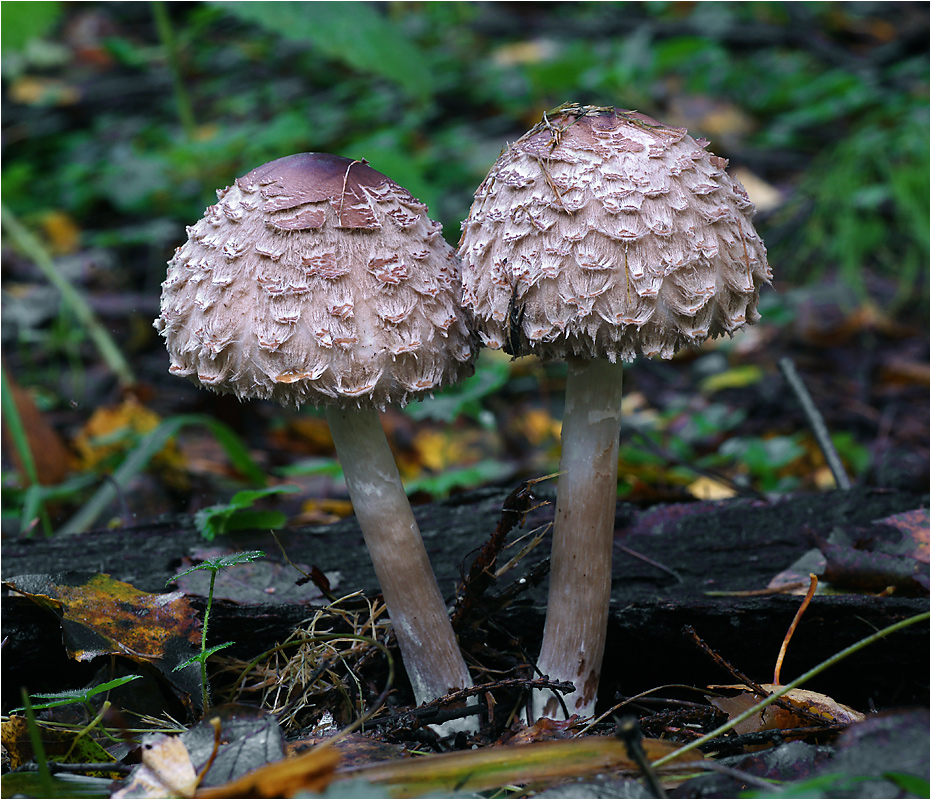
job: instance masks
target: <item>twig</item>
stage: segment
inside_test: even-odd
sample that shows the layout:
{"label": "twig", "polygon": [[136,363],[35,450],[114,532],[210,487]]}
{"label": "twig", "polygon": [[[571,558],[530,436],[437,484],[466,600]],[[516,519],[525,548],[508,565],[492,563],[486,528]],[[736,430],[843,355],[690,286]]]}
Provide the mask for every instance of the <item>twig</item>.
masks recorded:
{"label": "twig", "polygon": [[[761,698],[767,698],[773,694],[752,680],[731,664],[702,640],[691,626],[686,625],[684,630],[702,650],[708,654],[717,664],[727,671],[743,684],[754,694]],[[816,724],[826,722],[825,719],[798,706],[794,705],[788,701],[779,699],[775,701],[776,705],[786,711]]]}
{"label": "twig", "polygon": [[628,755],[640,769],[652,797],[663,799],[667,797],[659,781],[644,752],[642,742],[642,735],[637,718],[628,716],[620,721],[616,730],[616,735],[625,745]]}
{"label": "twig", "polygon": [[820,673],[862,649],[889,635],[919,622],[927,621],[931,616],[931,612],[923,612],[893,624],[853,644],[820,663],[790,683],[785,685],[759,703],[743,712],[716,729],[652,763],[654,768],[665,764],[696,748],[707,744],[716,738],[731,730],[741,722],[750,718],[778,700],[790,691],[809,681]]}
{"label": "twig", "polygon": [[775,666],[773,684],[780,685],[781,669],[786,651],[789,643],[797,627],[802,616],[810,603],[818,584],[818,578],[814,573],[810,573],[810,585],[805,597],[796,614],[782,643]]}
{"label": "twig", "polygon": [[784,378],[796,396],[800,404],[817,443],[822,452],[834,478],[836,484],[839,489],[848,490],[853,486],[833,443],[824,421],[804,383],[799,375],[791,358],[783,357],[778,362],[778,366]]}
{"label": "twig", "polygon": [[516,527],[522,527],[527,515],[533,508],[534,497],[533,492],[533,485],[554,476],[547,476],[522,482],[505,499],[499,521],[494,531],[485,543],[472,563],[468,574],[464,579],[451,616],[451,623],[454,629],[458,629],[480,604],[487,590],[494,583],[498,556],[504,548],[508,533]]}

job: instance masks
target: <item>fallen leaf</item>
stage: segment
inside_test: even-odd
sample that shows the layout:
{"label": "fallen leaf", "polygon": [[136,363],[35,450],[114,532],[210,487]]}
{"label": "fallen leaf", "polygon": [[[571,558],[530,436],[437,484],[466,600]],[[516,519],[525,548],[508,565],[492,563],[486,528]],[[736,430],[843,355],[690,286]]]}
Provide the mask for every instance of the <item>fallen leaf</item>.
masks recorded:
{"label": "fallen leaf", "polygon": [[[781,698],[792,706],[821,718],[827,723],[849,724],[865,719],[863,714],[820,693],[801,689],[792,689]],[[770,730],[784,730],[812,725],[810,720],[777,705],[770,705],[754,715],[736,724],[733,729],[739,734],[755,733]],[[763,699],[742,685],[708,687],[716,689],[739,689],[747,690],[733,697],[712,697],[708,700],[732,719],[745,712]],[[761,684],[761,688],[771,693],[782,687],[774,684]],[[768,743],[759,747],[771,747]]]}
{"label": "fallen leaf", "polygon": [[[339,771],[336,776],[340,782],[360,779],[386,790],[391,797],[414,797],[432,794],[442,796],[487,791],[509,784],[539,783],[586,776],[618,769],[637,770],[637,766],[629,757],[625,743],[613,736],[587,736],[579,739],[537,742],[519,746],[488,747],[470,751],[457,752]],[[678,748],[675,743],[645,738],[642,743],[647,760],[653,761],[670,754]],[[676,761],[688,762],[702,759],[701,753],[689,752]]]}
{"label": "fallen leaf", "polygon": [[690,484],[688,485],[687,489],[691,495],[700,500],[719,500],[735,496],[737,492],[734,488],[714,479],[705,476],[701,476]]}
{"label": "fallen leaf", "polygon": [[324,745],[315,748],[301,755],[276,761],[251,771],[237,779],[214,787],[203,788],[195,795],[199,798],[289,798],[301,793],[319,793],[332,782],[339,759],[339,753],[335,748]]}
{"label": "fallen leaf", "polygon": [[[20,387],[7,375],[12,391],[13,396],[35,465],[39,483],[46,486],[54,485],[62,482],[70,470],[72,457],[58,433],[51,427],[36,405],[30,393]],[[17,470],[22,474],[23,470],[17,449],[13,445],[8,429],[6,419],[2,426],[2,444],[4,453],[10,453]]]}
{"label": "fallen leaf", "polygon": [[187,748],[179,737],[162,734],[157,734],[144,739],[142,746],[142,763],[134,769],[124,787],[113,794],[112,798],[192,798],[197,788],[198,779]]}
{"label": "fallen leaf", "polygon": [[[141,437],[155,429],[161,422],[159,415],[144,406],[132,395],[128,395],[119,405],[97,408],[73,441],[83,469],[90,470],[98,468],[113,457],[124,453],[135,446]],[[184,457],[172,439],[153,458],[152,465],[176,471],[184,467]]]}
{"label": "fallen leaf", "polygon": [[182,593],[154,594],[139,591],[130,584],[115,580],[104,574],[74,572],[51,575],[25,575],[4,580],[3,585],[52,610],[61,620],[64,644],[71,658],[80,661],[88,661],[103,655],[121,655],[135,662],[152,664],[177,688],[189,697],[199,698],[201,691],[199,671],[196,664],[173,673],[173,668],[200,652],[201,624],[198,616]]}
{"label": "fallen leaf", "polygon": [[65,255],[75,252],[81,244],[81,230],[72,217],[65,212],[54,210],[41,215],[41,223],[48,243],[53,255]]}

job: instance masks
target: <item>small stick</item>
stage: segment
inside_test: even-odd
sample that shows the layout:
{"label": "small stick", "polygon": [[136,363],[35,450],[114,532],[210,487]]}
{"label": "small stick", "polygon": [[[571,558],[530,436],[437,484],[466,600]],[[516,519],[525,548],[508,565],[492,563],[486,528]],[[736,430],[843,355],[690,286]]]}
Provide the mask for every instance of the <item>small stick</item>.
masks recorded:
{"label": "small stick", "polygon": [[799,375],[791,358],[783,357],[778,362],[778,366],[784,378],[797,397],[818,445],[821,450],[834,478],[836,484],[839,489],[848,490],[852,488],[850,479],[833,444],[824,421],[804,383]]}
{"label": "small stick", "polygon": [[781,685],[780,677],[783,660],[789,643],[798,625],[814,594],[818,584],[818,578],[814,573],[810,573],[810,584],[804,599],[797,612],[790,626],[784,639],[778,655],[775,667],[773,683],[776,685]]}
{"label": "small stick", "polygon": [[621,719],[617,726],[616,735],[624,744],[629,757],[639,768],[653,798],[663,798],[667,797],[661,786],[656,774],[649,763],[644,752],[642,742],[642,734],[636,717],[629,716]]}
{"label": "small stick", "polygon": [[[683,630],[692,638],[694,642],[720,666],[729,672],[751,692],[762,699],[769,697],[772,693],[745,675],[704,642],[694,629],[687,624]],[[825,719],[799,706],[794,705],[787,699],[779,698],[773,702],[778,707],[810,722],[825,724]]]}

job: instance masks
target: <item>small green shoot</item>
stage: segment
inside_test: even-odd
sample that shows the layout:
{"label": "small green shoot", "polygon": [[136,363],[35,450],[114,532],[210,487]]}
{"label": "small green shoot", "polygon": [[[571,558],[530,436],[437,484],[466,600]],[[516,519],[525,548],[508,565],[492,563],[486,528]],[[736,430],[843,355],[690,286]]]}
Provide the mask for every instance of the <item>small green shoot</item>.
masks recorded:
{"label": "small green shoot", "polygon": [[233,644],[228,642],[208,649],[206,645],[210,613],[212,606],[216,578],[220,570],[239,564],[254,561],[265,556],[264,551],[246,551],[206,560],[196,566],[177,574],[168,581],[166,585],[175,581],[179,578],[198,570],[208,570],[211,575],[206,608],[204,615],[202,630],[201,652],[197,655],[176,666],[173,671],[178,671],[187,667],[194,663],[200,663],[203,707],[205,712],[210,706],[206,664],[207,659],[216,652]]}
{"label": "small green shoot", "polygon": [[287,485],[254,490],[245,490],[237,492],[227,504],[219,504],[202,509],[195,514],[194,521],[199,532],[210,542],[217,536],[234,530],[255,529],[275,529],[284,526],[287,521],[287,516],[282,511],[253,509],[255,501],[277,494],[290,493],[298,491],[298,487]]}

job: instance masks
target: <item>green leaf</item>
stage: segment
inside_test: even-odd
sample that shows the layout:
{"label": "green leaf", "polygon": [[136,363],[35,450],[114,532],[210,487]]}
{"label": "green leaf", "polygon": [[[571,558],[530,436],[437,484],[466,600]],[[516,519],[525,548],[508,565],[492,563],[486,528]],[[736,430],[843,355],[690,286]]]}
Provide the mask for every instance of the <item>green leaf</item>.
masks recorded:
{"label": "green leaf", "polygon": [[893,772],[886,772],[881,776],[885,779],[893,783],[900,788],[918,797],[927,797],[931,796],[931,782],[925,777],[905,773]]}
{"label": "green leaf", "polygon": [[405,412],[415,420],[431,419],[450,424],[462,413],[478,419],[482,411],[482,399],[496,392],[507,382],[510,375],[510,361],[485,357],[479,361],[475,374],[431,398],[427,398],[406,407]]}
{"label": "green leaf", "polygon": [[202,509],[196,513],[194,519],[196,527],[206,539],[213,540],[216,536],[232,530],[241,530],[251,528],[263,528],[272,529],[281,527],[287,522],[287,518],[282,512],[274,511],[253,510],[252,507],[257,500],[273,495],[298,491],[296,486],[278,486],[255,490],[244,490],[236,493],[227,504],[219,504]]}
{"label": "green leaf", "polygon": [[214,646],[203,651],[181,663],[175,666],[172,671],[176,672],[197,663],[202,664],[212,655],[218,651],[232,646],[235,642],[227,642],[222,644]]}
{"label": "green leaf", "polygon": [[710,376],[702,381],[700,386],[702,393],[711,394],[724,389],[735,388],[743,388],[758,382],[764,377],[764,371],[757,365],[741,365]]}
{"label": "green leaf", "polygon": [[222,569],[243,563],[247,563],[265,557],[264,551],[244,551],[235,553],[206,560],[195,566],[175,575],[166,582],[166,585],[175,581],[179,578],[199,570],[206,570],[217,572]]}
{"label": "green leaf", "polygon": [[46,34],[60,19],[62,3],[55,0],[34,0],[30,2],[8,2],[2,4],[2,27],[0,27],[0,47],[5,54],[11,50],[20,50],[29,42]]}
{"label": "green leaf", "polygon": [[217,6],[244,22],[257,24],[266,30],[288,39],[311,43],[321,52],[360,72],[373,74],[395,82],[412,95],[426,98],[433,90],[433,71],[426,55],[406,34],[400,26],[386,17],[373,5],[362,3],[320,2],[309,3],[282,0],[278,2],[216,2]]}
{"label": "green leaf", "polygon": [[409,495],[422,490],[434,497],[441,498],[446,496],[454,489],[463,487],[471,488],[495,482],[508,476],[513,472],[513,468],[503,463],[490,459],[486,459],[471,466],[455,469],[448,469],[435,475],[429,475],[405,482],[405,490]]}
{"label": "green leaf", "polygon": [[[126,684],[142,677],[141,675],[129,675],[109,681],[99,685],[83,689],[66,690],[55,693],[40,693],[29,696],[32,698],[42,700],[42,703],[31,703],[32,709],[45,709],[77,703],[88,703],[92,697]],[[10,713],[25,709],[20,707],[11,710]]]}

